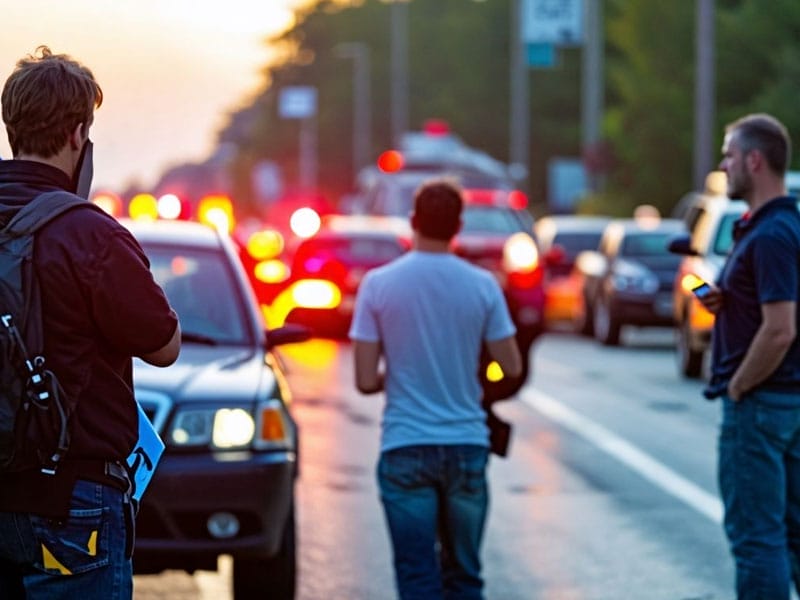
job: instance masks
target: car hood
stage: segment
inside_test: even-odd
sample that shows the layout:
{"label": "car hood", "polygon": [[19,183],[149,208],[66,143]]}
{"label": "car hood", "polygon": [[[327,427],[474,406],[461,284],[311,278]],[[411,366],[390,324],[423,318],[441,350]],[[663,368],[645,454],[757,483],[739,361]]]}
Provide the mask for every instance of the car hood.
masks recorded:
{"label": "car hood", "polygon": [[136,391],[157,392],[168,395],[175,403],[219,400],[251,402],[258,396],[260,390],[271,390],[276,386],[275,376],[265,362],[265,352],[261,349],[226,346],[210,347],[184,343],[177,361],[171,366],[164,368],[155,367],[138,359],[134,360],[134,386]]}

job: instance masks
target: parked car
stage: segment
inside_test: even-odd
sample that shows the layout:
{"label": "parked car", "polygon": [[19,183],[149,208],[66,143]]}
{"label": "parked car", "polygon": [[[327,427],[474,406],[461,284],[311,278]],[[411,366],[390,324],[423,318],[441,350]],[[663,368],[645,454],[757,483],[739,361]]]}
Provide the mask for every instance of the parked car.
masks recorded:
{"label": "parked car", "polygon": [[669,239],[686,231],[684,222],[677,219],[663,219],[650,217],[642,219],[616,219],[611,221],[604,230],[598,251],[584,251],[577,256],[575,266],[583,280],[584,316],[591,319],[595,339],[606,345],[618,345],[623,325],[648,326],[674,326],[672,288],[680,259],[667,250]]}
{"label": "parked car", "polygon": [[290,278],[287,286],[270,307],[279,321],[284,314],[286,321],[308,325],[319,335],[345,337],[350,325],[359,284],[368,270],[387,263],[405,253],[411,246],[410,226],[407,218],[355,215],[331,215],[323,220],[320,231],[299,243],[292,257]]}
{"label": "parked car", "polygon": [[676,349],[679,372],[690,379],[700,377],[709,351],[714,318],[694,296],[691,290],[701,281],[715,283],[733,243],[733,224],[748,208],[743,200],[731,200],[723,195],[702,194],[698,196],[693,204],[687,210],[686,221],[689,232],[672,240],[669,246],[670,251],[682,255],[674,284],[673,304],[676,327]]}
{"label": "parked car", "polygon": [[580,252],[588,250],[597,250],[603,232],[611,218],[603,216],[571,215],[554,215],[543,217],[537,220],[533,230],[541,253],[544,270],[544,323],[549,327],[562,323],[572,324],[577,321],[579,313],[583,310],[581,289],[582,281],[574,268],[575,260]]}
{"label": "parked car", "polygon": [[233,556],[233,590],[235,599],[263,597],[289,599],[294,597],[296,570],[295,506],[294,491],[298,468],[298,432],[289,410],[291,393],[274,347],[307,339],[309,332],[298,325],[266,331],[259,307],[230,238],[211,228],[191,222],[124,222],[138,239],[150,261],[152,271],[178,314],[182,330],[182,349],[175,365],[159,369],[137,359],[134,364],[135,395],[167,446],[139,510],[134,568],[137,573],[159,572],[164,569],[216,570],[219,555]]}

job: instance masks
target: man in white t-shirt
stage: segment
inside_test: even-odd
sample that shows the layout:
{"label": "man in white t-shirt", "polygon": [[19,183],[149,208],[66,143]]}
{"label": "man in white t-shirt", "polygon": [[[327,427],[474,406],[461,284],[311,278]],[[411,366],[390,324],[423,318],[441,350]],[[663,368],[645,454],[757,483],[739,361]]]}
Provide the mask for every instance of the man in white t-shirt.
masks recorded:
{"label": "man in white t-shirt", "polygon": [[364,394],[385,390],[386,400],[382,423],[381,454],[378,466],[378,482],[393,548],[396,582],[401,599],[454,598],[464,599],[483,598],[480,549],[488,506],[488,491],[485,473],[489,452],[489,437],[478,374],[480,352],[484,343],[507,376],[519,376],[523,363],[514,337],[515,331],[503,294],[492,274],[457,257],[450,250],[450,242],[460,229],[463,202],[460,190],[447,180],[427,182],[416,192],[411,222],[414,233],[414,248],[391,263],[368,273],[359,289],[350,336],[354,343],[356,386]]}

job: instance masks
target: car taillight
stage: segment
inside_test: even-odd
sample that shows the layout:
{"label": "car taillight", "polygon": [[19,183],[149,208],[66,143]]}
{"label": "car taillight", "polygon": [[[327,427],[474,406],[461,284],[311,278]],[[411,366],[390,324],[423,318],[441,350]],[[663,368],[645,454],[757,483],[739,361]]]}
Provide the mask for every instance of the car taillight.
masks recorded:
{"label": "car taillight", "polygon": [[508,275],[508,281],[510,285],[520,288],[530,288],[542,281],[542,269],[540,268],[539,253],[535,243],[531,237],[524,233],[520,232],[511,236],[506,242],[503,249],[503,266]]}
{"label": "car taillight", "polygon": [[246,248],[251,257],[257,260],[265,260],[273,258],[279,255],[284,250],[284,239],[280,232],[271,229],[257,231],[250,235],[246,243]]}
{"label": "car taillight", "polygon": [[504,245],[503,254],[504,268],[509,272],[530,272],[536,269],[539,265],[539,253],[534,241],[527,235],[523,233],[516,233],[509,238]]}
{"label": "car taillight", "polygon": [[318,279],[309,279],[296,282],[292,287],[292,299],[296,307],[322,309],[335,308],[341,303],[341,292],[337,286],[329,281]]}
{"label": "car taillight", "polygon": [[278,259],[262,260],[253,267],[253,274],[257,280],[267,284],[280,283],[287,280],[290,274],[288,266],[282,261]]}

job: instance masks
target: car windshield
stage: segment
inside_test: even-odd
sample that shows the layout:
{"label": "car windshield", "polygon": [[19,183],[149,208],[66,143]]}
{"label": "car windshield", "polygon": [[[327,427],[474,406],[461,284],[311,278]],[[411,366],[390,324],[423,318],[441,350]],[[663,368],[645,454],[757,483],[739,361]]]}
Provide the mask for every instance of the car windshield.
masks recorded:
{"label": "car windshield", "polygon": [[234,276],[221,253],[200,249],[145,245],[144,249],[150,261],[152,271],[156,280],[160,284],[178,315],[182,332],[186,339],[211,344],[247,344],[249,340],[241,295]]}
{"label": "car windshield", "polygon": [[346,264],[362,265],[367,264],[381,264],[389,261],[401,255],[405,251],[401,244],[390,239],[380,239],[361,237],[347,238],[319,239],[309,240],[298,248],[296,256],[299,261],[335,259]]}
{"label": "car windshield", "polygon": [[621,255],[626,256],[652,256],[669,255],[668,246],[669,241],[674,234],[666,233],[633,233],[625,237],[622,244]]}
{"label": "car windshield", "polygon": [[719,226],[717,230],[717,236],[713,248],[714,254],[726,256],[733,245],[733,226],[735,221],[740,218],[741,214],[725,214],[722,218]]}
{"label": "car windshield", "polygon": [[568,256],[574,257],[582,251],[589,250],[597,250],[603,232],[557,232],[553,240],[553,245],[558,245],[562,247]]}
{"label": "car windshield", "polygon": [[477,205],[466,205],[462,214],[463,225],[461,231],[468,233],[493,233],[508,234],[525,230],[524,223],[515,210],[501,207]]}

